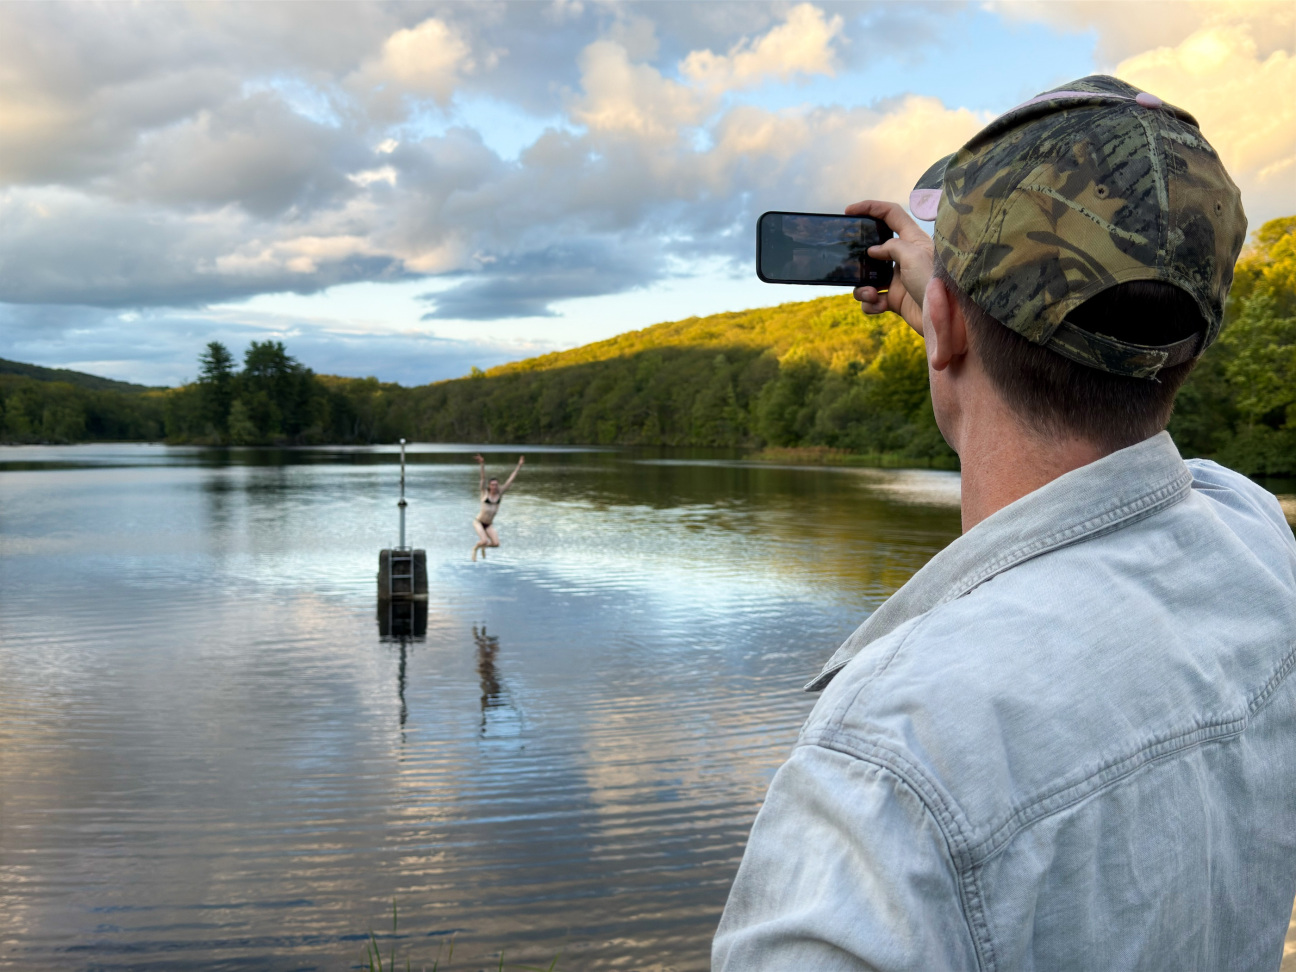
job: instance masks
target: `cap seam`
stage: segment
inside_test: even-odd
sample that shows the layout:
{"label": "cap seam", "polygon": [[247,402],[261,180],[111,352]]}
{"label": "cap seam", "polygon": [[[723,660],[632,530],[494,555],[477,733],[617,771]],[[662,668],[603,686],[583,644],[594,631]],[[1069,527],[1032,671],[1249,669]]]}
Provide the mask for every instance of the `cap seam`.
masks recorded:
{"label": "cap seam", "polygon": [[[972,253],[965,254],[970,258],[964,272],[971,269],[973,259],[984,264],[985,243],[993,235],[997,243],[1001,241],[1003,224],[1011,201],[1014,195],[1023,191],[1023,181],[1036,173],[1040,168],[1042,163],[1037,163],[1021,175],[1012,188],[1000,198],[997,208],[992,218],[988,220],[982,233],[976,242]],[[984,311],[986,310],[971,293],[971,289],[962,281],[957,281],[965,294]],[[984,270],[978,265],[978,277],[984,276]]]}
{"label": "cap seam", "polygon": [[1198,135],[1194,136],[1165,129],[1162,133],[1162,136],[1171,140],[1195,149],[1208,151],[1213,155],[1217,154],[1207,141]]}
{"label": "cap seam", "polygon": [[1136,112],[1134,116],[1145,134],[1151,159],[1151,170],[1156,188],[1158,205],[1157,224],[1160,231],[1157,248],[1158,259],[1163,268],[1170,263],[1170,255],[1168,251],[1170,244],[1169,206],[1168,191],[1164,177],[1164,159],[1147,118],[1143,112]]}

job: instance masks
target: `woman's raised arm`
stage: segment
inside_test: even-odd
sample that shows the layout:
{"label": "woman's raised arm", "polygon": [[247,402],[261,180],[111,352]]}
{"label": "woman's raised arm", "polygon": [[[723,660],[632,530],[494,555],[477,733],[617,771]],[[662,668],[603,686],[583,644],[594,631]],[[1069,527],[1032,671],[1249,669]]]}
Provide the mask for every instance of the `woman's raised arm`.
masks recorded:
{"label": "woman's raised arm", "polygon": [[524,463],[525,459],[525,456],[520,456],[517,465],[506,481],[501,486],[501,494],[510,487]]}

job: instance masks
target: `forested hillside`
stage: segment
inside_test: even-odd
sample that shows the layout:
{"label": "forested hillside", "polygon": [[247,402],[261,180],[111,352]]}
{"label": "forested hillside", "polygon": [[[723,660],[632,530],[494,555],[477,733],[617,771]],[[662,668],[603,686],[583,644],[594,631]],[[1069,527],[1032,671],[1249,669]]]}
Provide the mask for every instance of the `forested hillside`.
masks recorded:
{"label": "forested hillside", "polygon": [[164,389],[155,389],[66,369],[56,369],[0,359],[0,442],[72,442],[86,440],[146,440],[162,438],[164,432]]}
{"label": "forested hillside", "polygon": [[[906,460],[944,462],[952,459],[932,420],[921,340],[893,315],[866,319],[848,294],[809,301],[661,324],[581,348],[522,361],[454,380],[410,388],[375,380],[314,375],[277,342],[252,342],[239,367],[230,351],[214,341],[201,353],[199,381],[169,391],[127,394],[0,374],[0,441],[71,441],[101,438],[157,438],[164,432],[170,441],[240,444],[389,442],[401,437],[424,441],[684,445],[749,448],[817,446]],[[1170,429],[1185,454],[1209,455],[1252,474],[1296,475],[1296,215],[1261,226],[1238,264],[1224,332],[1189,380],[1180,397]]]}
{"label": "forested hillside", "polygon": [[1258,230],[1237,265],[1224,329],[1218,342],[1205,354],[1179,396],[1169,428],[1184,453],[1211,457],[1249,474],[1296,475],[1296,215],[1267,222]]}
{"label": "forested hillside", "polygon": [[139,393],[162,390],[67,369],[58,369],[8,360],[0,357],[0,376],[17,376],[31,378],[45,382],[60,382],[87,389],[99,391],[105,390],[132,393]]}
{"label": "forested hillside", "polygon": [[315,376],[289,356],[281,344],[252,345],[240,373],[226,349],[214,343],[203,354],[200,380],[168,395],[167,434],[176,441],[268,442],[387,441],[400,437],[436,441],[686,445],[736,447],[823,445],[859,452],[887,452],[919,459],[950,455],[935,427],[926,393],[926,368],[920,339],[896,317],[865,318],[849,295],[659,325],[590,346],[508,365],[463,379],[410,388],[363,379]]}
{"label": "forested hillside", "polygon": [[926,391],[926,368],[921,339],[894,315],[866,318],[848,294],[774,307],[659,325],[579,349],[504,366],[481,375],[411,390],[408,416],[421,435],[435,439],[609,444],[618,443],[740,447],[821,445],[858,452],[891,452],[915,458],[950,455],[934,424]]}
{"label": "forested hillside", "polygon": [[0,443],[67,443],[85,441],[159,440],[166,434],[164,419],[166,392],[161,390],[130,392],[89,388],[66,381],[35,378],[19,374],[0,372]]}

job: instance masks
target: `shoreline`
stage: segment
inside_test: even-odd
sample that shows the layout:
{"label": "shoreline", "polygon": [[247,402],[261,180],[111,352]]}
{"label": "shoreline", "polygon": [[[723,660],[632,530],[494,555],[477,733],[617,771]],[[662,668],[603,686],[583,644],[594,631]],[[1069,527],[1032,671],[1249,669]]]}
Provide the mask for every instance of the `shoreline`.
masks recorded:
{"label": "shoreline", "polygon": [[847,466],[896,469],[931,469],[957,471],[961,468],[958,457],[913,457],[895,453],[858,453],[822,446],[807,446],[803,447],[766,447],[750,454],[746,458],[751,461],[792,465]]}

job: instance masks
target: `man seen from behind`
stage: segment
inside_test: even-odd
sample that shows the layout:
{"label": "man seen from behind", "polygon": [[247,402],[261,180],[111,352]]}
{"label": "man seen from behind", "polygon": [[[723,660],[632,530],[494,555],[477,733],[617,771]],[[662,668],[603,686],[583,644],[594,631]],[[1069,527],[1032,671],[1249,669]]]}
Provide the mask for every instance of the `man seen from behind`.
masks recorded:
{"label": "man seen from behind", "polygon": [[870,253],[897,262],[892,291],[857,290],[866,313],[897,311],[924,337],[936,423],[961,460],[963,533],[853,632],[808,688],[822,693],[760,811],[713,945],[713,967],[730,970],[1278,969],[1296,884],[1296,541],[1274,497],[1244,477],[1207,460],[1182,460],[1165,429],[1177,390],[1218,331],[1246,225],[1238,191],[1190,114],[1111,77],[1092,76],[1043,94],[1001,117],[922,177],[909,202],[916,217],[935,220],[932,239],[896,204],[866,201],[846,211],[885,219],[898,236]]}

